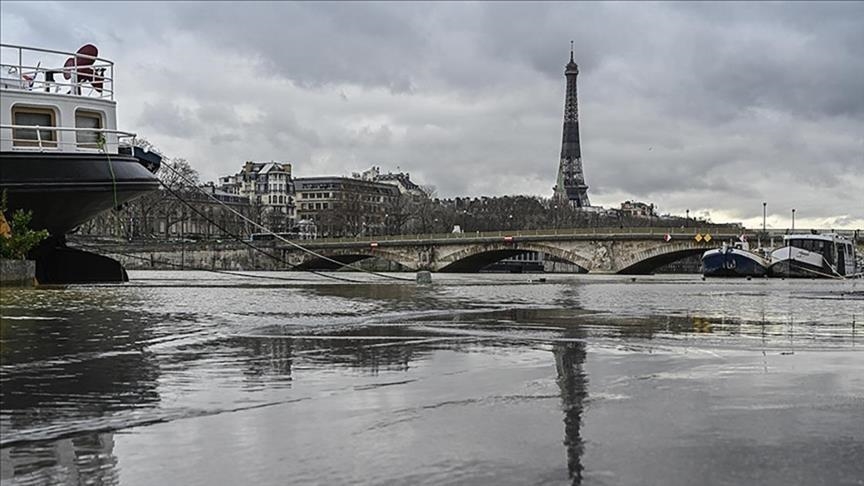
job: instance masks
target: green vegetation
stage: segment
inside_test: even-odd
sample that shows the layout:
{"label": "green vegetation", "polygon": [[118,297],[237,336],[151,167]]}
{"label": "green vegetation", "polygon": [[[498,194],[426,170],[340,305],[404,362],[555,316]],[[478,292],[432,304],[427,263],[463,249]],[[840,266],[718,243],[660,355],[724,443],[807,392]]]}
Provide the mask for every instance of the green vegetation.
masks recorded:
{"label": "green vegetation", "polygon": [[32,212],[19,209],[12,214],[11,223],[7,223],[5,216],[6,212],[6,196],[5,191],[0,200],[0,258],[11,259],[25,259],[28,252],[37,245],[49,235],[48,230],[43,230],[35,231],[30,228],[30,221],[32,216]]}

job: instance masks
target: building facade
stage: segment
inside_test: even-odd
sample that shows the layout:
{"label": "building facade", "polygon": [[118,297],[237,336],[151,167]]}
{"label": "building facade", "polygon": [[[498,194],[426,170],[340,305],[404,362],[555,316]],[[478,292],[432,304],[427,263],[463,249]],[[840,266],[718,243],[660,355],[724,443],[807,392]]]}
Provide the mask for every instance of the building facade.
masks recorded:
{"label": "building facade", "polygon": [[352,178],[378,182],[394,185],[399,189],[400,194],[415,197],[421,197],[425,195],[424,191],[415,183],[410,178],[410,174],[406,172],[399,172],[395,173],[391,172],[381,174],[380,167],[374,166],[360,173],[353,173]]}
{"label": "building facade", "polygon": [[622,215],[631,217],[642,218],[648,218],[657,217],[654,204],[648,204],[641,202],[628,200],[622,203],[620,210]]}
{"label": "building facade", "polygon": [[291,164],[275,162],[257,162],[247,161],[237,174],[220,178],[219,183],[219,189],[224,192],[248,198],[253,208],[253,215],[255,219],[269,230],[275,232],[288,232],[295,224],[296,215],[295,200],[295,190]]}
{"label": "building facade", "polygon": [[199,187],[199,191],[191,191],[185,195],[185,200],[194,207],[194,210],[184,204],[177,202],[171,204],[173,215],[161,218],[154,222],[160,234],[164,234],[170,237],[179,237],[197,239],[221,239],[233,236],[242,237],[254,230],[245,219],[252,216],[253,208],[250,202],[246,197],[221,191],[212,182]]}
{"label": "building facade", "polygon": [[388,210],[400,195],[399,188],[393,184],[358,178],[336,177],[307,177],[294,179],[298,219],[314,222],[319,237],[336,237],[383,234],[386,230]]}

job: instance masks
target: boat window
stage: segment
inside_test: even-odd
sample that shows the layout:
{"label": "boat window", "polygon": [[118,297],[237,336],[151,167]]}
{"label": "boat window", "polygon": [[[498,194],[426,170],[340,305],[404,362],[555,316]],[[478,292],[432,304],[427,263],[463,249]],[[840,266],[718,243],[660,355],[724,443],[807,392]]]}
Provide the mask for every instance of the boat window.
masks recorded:
{"label": "boat window", "polygon": [[[86,128],[99,129],[103,128],[101,113],[91,111],[77,110],[75,114],[75,128]],[[100,144],[100,134],[96,131],[80,131],[76,133],[76,141],[79,148],[99,148]]]}
{"label": "boat window", "polygon": [[791,246],[809,251],[818,253],[822,254],[825,249],[825,241],[820,240],[808,239],[798,239],[794,240],[791,240]]}
{"label": "boat window", "polygon": [[[12,108],[12,117],[14,125],[22,125],[46,127],[56,127],[56,119],[55,112],[49,108],[41,108],[16,106]],[[42,147],[56,147],[57,136],[55,130],[48,129],[46,130],[42,129],[38,130],[32,129],[13,129],[13,145],[25,147],[40,147],[40,138]]]}

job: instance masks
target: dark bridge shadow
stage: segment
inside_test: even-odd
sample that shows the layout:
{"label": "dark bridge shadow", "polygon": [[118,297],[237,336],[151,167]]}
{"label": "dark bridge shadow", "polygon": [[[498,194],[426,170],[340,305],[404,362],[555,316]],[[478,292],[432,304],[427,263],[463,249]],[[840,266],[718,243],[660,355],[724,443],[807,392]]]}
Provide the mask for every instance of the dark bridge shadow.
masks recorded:
{"label": "dark bridge shadow", "polygon": [[478,272],[483,268],[498,261],[524,253],[525,250],[509,249],[507,250],[493,250],[475,254],[452,263],[439,270],[440,272],[453,273],[474,273]]}
{"label": "dark bridge shadow", "polygon": [[403,264],[386,254],[374,254],[363,254],[359,253],[351,254],[323,255],[335,261],[331,261],[324,258],[315,258],[294,267],[294,270],[303,271],[315,270],[334,271],[341,269],[346,265],[351,265],[364,260],[373,260],[371,264],[374,270],[381,271],[394,271],[392,272],[406,271],[406,267]]}
{"label": "dark bridge shadow", "polygon": [[293,269],[300,271],[311,270],[337,270],[348,264],[352,264],[359,261],[372,258],[372,255],[352,254],[350,255],[329,255],[327,256],[338,263],[321,258],[315,258],[297,266]]}
{"label": "dark bridge shadow", "polygon": [[[471,255],[456,261],[440,269],[439,272],[446,273],[477,273],[486,267],[511,257],[529,252],[537,250],[521,249],[502,249],[485,251]],[[578,273],[586,273],[587,271],[577,264],[561,258],[554,257],[542,252],[544,256],[544,260],[554,261],[572,264],[580,269]]]}
{"label": "dark bridge shadow", "polygon": [[692,248],[672,252],[659,255],[642,260],[617,272],[619,274],[642,275],[646,275],[654,273],[659,268],[674,262],[690,257],[703,254],[708,248]]}

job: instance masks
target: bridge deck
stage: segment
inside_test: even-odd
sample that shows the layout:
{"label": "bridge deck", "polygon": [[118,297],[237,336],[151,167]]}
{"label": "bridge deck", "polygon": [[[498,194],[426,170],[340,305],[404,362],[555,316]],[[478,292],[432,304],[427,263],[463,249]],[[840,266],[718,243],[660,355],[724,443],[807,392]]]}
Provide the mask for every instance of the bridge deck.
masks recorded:
{"label": "bridge deck", "polygon": [[[764,232],[747,229],[700,227],[673,228],[665,227],[618,228],[577,228],[526,230],[462,233],[445,233],[410,235],[363,236],[339,238],[323,238],[298,242],[309,248],[360,247],[375,244],[382,246],[396,246],[426,244],[444,244],[463,243],[467,244],[496,242],[506,238],[516,241],[615,240],[632,240],[663,239],[668,233],[673,241],[692,240],[697,235],[711,235],[711,241],[724,241],[744,235],[751,241],[755,241],[759,235],[765,238],[781,238],[789,231],[779,230],[769,230]],[[852,238],[858,233],[854,230],[834,230],[833,232]],[[803,229],[795,232],[807,233],[812,231],[825,232],[829,230],[815,230]]]}

